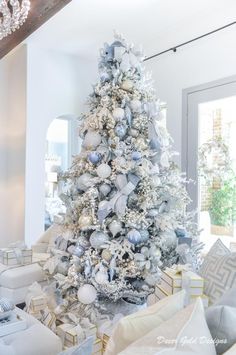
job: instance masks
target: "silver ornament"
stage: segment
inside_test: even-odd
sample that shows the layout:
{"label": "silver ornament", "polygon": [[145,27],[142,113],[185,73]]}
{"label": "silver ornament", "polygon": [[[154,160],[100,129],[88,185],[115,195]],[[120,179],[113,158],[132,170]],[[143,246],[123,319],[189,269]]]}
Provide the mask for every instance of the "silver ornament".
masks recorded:
{"label": "silver ornament", "polygon": [[90,243],[88,239],[84,236],[80,236],[79,238],[78,236],[77,242],[78,244],[82,246],[82,247],[86,249],[87,248],[90,246]]}
{"label": "silver ornament", "polygon": [[80,190],[85,191],[90,187],[93,185],[93,178],[91,174],[87,173],[83,174],[77,179],[77,186]]}
{"label": "silver ornament", "polygon": [[168,231],[165,231],[160,233],[159,235],[165,246],[165,247],[170,248],[175,248],[177,244],[177,238],[176,233],[172,230]]}
{"label": "silver ornament", "polygon": [[90,148],[94,149],[95,148],[100,144],[102,139],[100,134],[98,132],[94,131],[88,131],[86,135],[85,136],[83,143],[83,147],[88,148],[86,149]]}
{"label": "silver ornament", "polygon": [[146,230],[142,229],[144,230],[139,230],[139,231],[141,235],[141,240],[143,243],[146,242],[149,238],[149,234],[148,230]]}
{"label": "silver ornament", "polygon": [[107,164],[100,164],[96,170],[97,174],[100,178],[104,179],[108,178],[111,174],[111,167]]}
{"label": "silver ornament", "polygon": [[88,159],[91,163],[95,165],[99,163],[101,161],[101,157],[102,158],[100,153],[96,151],[93,151],[88,154]]}
{"label": "silver ornament", "polygon": [[116,121],[120,121],[124,118],[125,114],[125,113],[124,109],[120,108],[115,108],[112,113],[113,117]]}
{"label": "silver ornament", "polygon": [[73,251],[73,255],[78,256],[76,257],[81,257],[85,252],[85,248],[80,245],[76,245]]}
{"label": "silver ornament", "polygon": [[100,185],[99,189],[100,193],[104,196],[106,196],[110,193],[111,189],[110,185],[109,184],[105,184],[105,183],[101,185]]}
{"label": "silver ornament", "polygon": [[115,132],[116,136],[117,136],[122,139],[126,134],[127,130],[125,126],[124,125],[119,123],[120,124],[117,124],[115,128]]}
{"label": "silver ornament", "polygon": [[135,99],[130,102],[130,106],[133,112],[137,113],[141,112],[142,105],[140,100]]}
{"label": "silver ornament", "polygon": [[109,240],[109,236],[103,232],[99,231],[95,231],[91,234],[90,239],[90,243],[93,248],[97,249],[101,249],[105,248],[106,244]]}

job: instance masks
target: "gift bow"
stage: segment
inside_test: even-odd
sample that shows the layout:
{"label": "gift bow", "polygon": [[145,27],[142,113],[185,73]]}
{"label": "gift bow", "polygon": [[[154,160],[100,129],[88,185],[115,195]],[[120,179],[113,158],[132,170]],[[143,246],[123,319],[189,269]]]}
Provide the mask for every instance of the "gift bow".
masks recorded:
{"label": "gift bow", "polygon": [[191,293],[190,295],[191,283],[191,276],[189,272],[191,271],[191,265],[189,264],[182,265],[178,264],[180,265],[174,265],[170,268],[166,269],[175,275],[181,275],[182,279],[181,287],[183,291],[184,289],[185,291],[185,305],[187,305],[190,303],[190,299]]}
{"label": "gift bow", "polygon": [[7,250],[9,250],[13,252],[14,253],[18,263],[23,264],[23,253],[21,252],[27,248],[24,242],[18,241],[14,243],[11,243],[8,248],[5,248],[5,249],[1,251],[1,255],[3,255],[3,252]]}
{"label": "gift bow", "polygon": [[112,198],[110,201],[104,201],[102,207],[98,209],[98,218],[100,223],[104,222],[103,221],[109,214],[112,210],[119,216],[123,216],[125,213],[126,206],[128,197],[131,192],[135,189],[137,185],[140,180],[140,178],[135,175],[130,173],[129,175],[128,173],[128,180],[125,174],[119,174],[116,179],[116,186],[118,190],[118,192]]}

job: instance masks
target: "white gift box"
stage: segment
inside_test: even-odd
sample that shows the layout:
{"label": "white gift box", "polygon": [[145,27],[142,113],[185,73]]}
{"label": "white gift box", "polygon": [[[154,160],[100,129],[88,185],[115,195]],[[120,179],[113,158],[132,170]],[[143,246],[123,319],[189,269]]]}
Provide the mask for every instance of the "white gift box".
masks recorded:
{"label": "white gift box", "polygon": [[45,309],[47,306],[47,299],[45,295],[39,295],[41,296],[36,296],[31,298],[30,305],[30,310],[33,312],[38,312]]}
{"label": "white gift box", "polygon": [[24,265],[33,263],[32,262],[32,249],[23,249],[5,248],[1,248],[0,251],[0,262],[5,265],[12,266],[23,264]]}
{"label": "white gift box", "polygon": [[174,294],[182,289],[183,285],[183,277],[188,279],[189,285],[188,289],[190,296],[201,296],[203,293],[204,283],[204,279],[195,273],[191,271],[186,270],[186,272],[184,269],[179,271],[175,269],[170,269],[170,268],[162,272],[161,281],[160,286],[162,290],[169,294]]}

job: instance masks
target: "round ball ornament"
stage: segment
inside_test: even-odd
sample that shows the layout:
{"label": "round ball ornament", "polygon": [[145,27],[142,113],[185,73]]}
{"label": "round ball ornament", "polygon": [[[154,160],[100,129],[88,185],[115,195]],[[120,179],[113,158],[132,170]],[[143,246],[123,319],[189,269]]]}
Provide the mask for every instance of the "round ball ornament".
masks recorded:
{"label": "round ball ornament", "polygon": [[114,109],[112,114],[114,119],[117,121],[119,121],[123,119],[125,115],[125,111],[121,108],[116,108]]}
{"label": "round ball ornament", "polygon": [[83,146],[88,149],[89,148],[95,148],[100,144],[102,139],[100,134],[98,132],[94,131],[88,131],[86,135],[85,136],[83,143]]}
{"label": "round ball ornament", "polygon": [[129,131],[129,133],[132,137],[137,138],[139,134],[139,131],[137,129],[133,128],[132,127]]}
{"label": "round ball ornament", "polygon": [[108,262],[111,260],[112,256],[112,255],[109,249],[105,249],[103,250],[101,255],[104,260]]}
{"label": "round ball ornament", "polygon": [[80,245],[76,245],[76,246],[73,251],[73,255],[77,256],[78,257],[82,257],[80,256],[84,255],[85,251],[85,248],[84,247]]}
{"label": "round ball ornament", "polygon": [[123,124],[119,123],[118,123],[115,128],[115,132],[116,136],[117,136],[122,139],[126,134],[127,130],[125,126]]}
{"label": "round ball ornament", "polygon": [[81,228],[85,228],[91,226],[93,222],[92,217],[89,215],[82,214],[79,218],[79,225]]}
{"label": "round ball ornament", "polygon": [[107,272],[102,271],[98,271],[95,276],[95,281],[99,284],[104,284],[108,282],[108,276]]}
{"label": "round ball ornament", "polygon": [[78,300],[83,304],[87,305],[92,303],[96,300],[97,294],[97,292],[94,286],[89,284],[85,284],[79,288],[77,294]]}
{"label": "round ball ornament", "polygon": [[142,238],[140,232],[137,230],[135,229],[133,229],[128,232],[127,237],[130,243],[134,244],[135,245],[141,243]]}
{"label": "round ball ornament", "polygon": [[105,184],[105,183],[101,185],[100,185],[99,189],[100,193],[104,196],[106,196],[110,193],[111,189],[110,185],[109,184]]}
{"label": "round ball ornament", "polygon": [[144,230],[140,230],[139,232],[141,236],[141,242],[143,243],[147,242],[149,238],[149,234],[148,230],[142,229]]}
{"label": "round ball ornament", "polygon": [[109,240],[109,236],[103,232],[99,231],[95,231],[91,234],[90,239],[90,243],[93,248],[98,249],[103,249],[103,248]]}
{"label": "round ball ornament", "polygon": [[101,158],[101,154],[95,151],[93,151],[88,154],[88,159],[91,163],[95,165],[99,163],[100,162],[102,157]]}
{"label": "round ball ornament", "polygon": [[92,184],[92,175],[88,173],[84,173],[86,174],[83,174],[79,177],[77,181],[77,185],[78,189],[83,190],[81,191],[86,191]]}
{"label": "round ball ornament", "polygon": [[132,152],[132,160],[137,161],[141,159],[142,157],[142,156],[141,152],[137,151],[133,151],[135,152]]}
{"label": "round ball ornament", "polygon": [[130,102],[130,106],[133,112],[137,113],[141,112],[142,105],[140,100],[135,99]]}
{"label": "round ball ornament", "polygon": [[100,178],[104,179],[108,178],[111,174],[111,167],[107,164],[103,163],[98,166],[96,170],[97,174]]}
{"label": "round ball ornament", "polygon": [[131,91],[133,87],[133,82],[129,79],[127,79],[123,81],[121,85],[121,88],[126,91]]}
{"label": "round ball ornament", "polygon": [[165,231],[160,233],[160,237],[162,242],[164,243],[166,247],[171,248],[172,248],[176,247],[177,243],[177,238],[176,233],[172,230],[168,231]]}
{"label": "round ball ornament", "polygon": [[121,222],[117,220],[113,220],[109,225],[108,227],[114,238],[122,229],[122,224]]}

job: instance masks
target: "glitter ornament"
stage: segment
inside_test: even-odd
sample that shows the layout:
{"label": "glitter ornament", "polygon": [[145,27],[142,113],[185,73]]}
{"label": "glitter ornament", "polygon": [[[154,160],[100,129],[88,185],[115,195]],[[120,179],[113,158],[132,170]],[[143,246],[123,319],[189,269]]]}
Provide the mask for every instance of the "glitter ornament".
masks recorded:
{"label": "glitter ornament", "polygon": [[85,191],[90,187],[92,186],[92,178],[91,174],[87,173],[84,174],[83,174],[78,178],[77,182],[77,186],[80,190]]}
{"label": "glitter ornament", "polygon": [[121,87],[122,89],[127,91],[131,91],[133,87],[133,82],[131,80],[127,79],[123,81],[121,85]]}
{"label": "glitter ornament", "polygon": [[92,131],[88,131],[86,135],[85,136],[83,143],[83,147],[87,148],[87,149],[91,148],[94,149],[100,144],[102,139],[100,134],[98,132]]}
{"label": "glitter ornament", "polygon": [[142,238],[140,232],[138,230],[134,229],[133,229],[129,231],[127,235],[127,240],[128,238],[129,242],[135,245],[140,243]]}
{"label": "glitter ornament", "polygon": [[129,133],[132,137],[137,138],[139,135],[139,131],[137,129],[133,128],[132,127],[129,131]]}
{"label": "glitter ornament", "polygon": [[115,128],[115,132],[116,136],[117,136],[122,139],[126,134],[127,130],[125,126],[122,124],[117,124]]}
{"label": "glitter ornament", "polygon": [[82,214],[79,218],[79,225],[81,228],[85,228],[91,226],[93,221],[92,222],[92,217],[89,215]]}
{"label": "glitter ornament", "polygon": [[80,236],[79,238],[78,236],[77,243],[77,244],[82,246],[82,247],[86,249],[90,246],[90,242],[89,241],[86,237],[82,236]]}
{"label": "glitter ornament", "polygon": [[122,229],[122,224],[121,222],[117,220],[113,220],[109,225],[108,227],[114,238]]}
{"label": "glitter ornament", "polygon": [[78,299],[81,303],[86,305],[91,304],[95,301],[97,296],[97,292],[94,286],[89,284],[85,284],[79,288],[77,294]]}
{"label": "glitter ornament", "polygon": [[131,101],[130,104],[131,110],[135,113],[139,113],[141,112],[141,108],[142,106],[141,101],[140,101],[136,99],[135,99]]}
{"label": "glitter ornament", "polygon": [[110,193],[111,189],[111,186],[109,184],[105,184],[105,183],[101,185],[100,185],[99,189],[100,193],[104,196],[106,196]]}
{"label": "glitter ornament", "polygon": [[101,249],[105,248],[106,244],[109,240],[109,236],[103,232],[99,231],[95,231],[91,234],[90,239],[90,243],[93,248],[97,249]]}
{"label": "glitter ornament", "polygon": [[113,117],[116,121],[120,121],[124,118],[125,114],[125,111],[121,108],[115,108],[112,113]]}
{"label": "glitter ornament", "polygon": [[106,271],[98,271],[95,276],[95,281],[99,284],[103,284],[108,282],[108,275]]}
{"label": "glitter ornament", "polygon": [[95,151],[92,152],[88,154],[88,159],[91,163],[95,165],[99,163],[101,160],[101,154]]}
{"label": "glitter ornament", "polygon": [[107,164],[103,163],[105,164],[100,164],[96,170],[97,174],[100,178],[104,179],[108,178],[111,174],[111,167]]}
{"label": "glitter ornament", "polygon": [[111,260],[112,256],[112,255],[109,249],[103,249],[102,253],[101,255],[104,260],[108,262]]}
{"label": "glitter ornament", "polygon": [[162,241],[166,246],[166,247],[171,248],[175,248],[177,244],[177,237],[174,231],[172,230],[168,231],[165,231],[160,233],[159,235]]}

